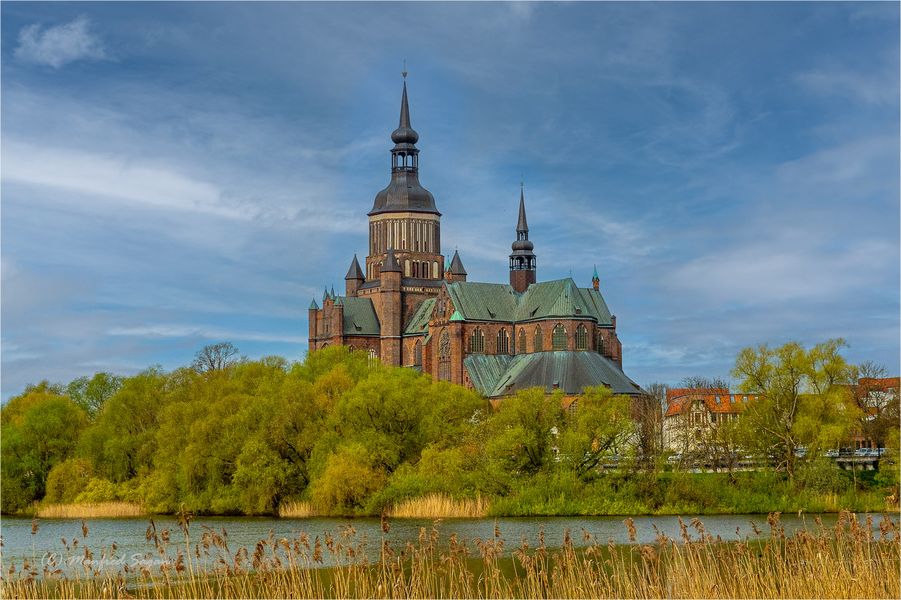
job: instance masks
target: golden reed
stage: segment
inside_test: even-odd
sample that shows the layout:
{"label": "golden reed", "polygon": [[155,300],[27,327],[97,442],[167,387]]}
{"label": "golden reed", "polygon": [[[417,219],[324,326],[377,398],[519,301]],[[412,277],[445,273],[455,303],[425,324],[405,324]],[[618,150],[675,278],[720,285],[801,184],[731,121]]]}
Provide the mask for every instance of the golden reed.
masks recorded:
{"label": "golden reed", "polygon": [[[769,531],[724,541],[707,533],[700,519],[680,523],[681,535],[674,539],[658,532],[653,542],[638,545],[636,528],[631,519],[624,520],[632,544],[618,545],[597,540],[584,530],[579,535],[582,547],[577,548],[572,533],[566,530],[561,548],[546,548],[543,533],[537,533],[537,545],[522,544],[508,549],[497,527],[491,539],[464,540],[452,535],[442,540],[436,526],[420,528],[419,540],[395,547],[383,539],[366,553],[366,544],[349,525],[336,536],[277,538],[272,533],[251,547],[229,548],[226,533],[209,528],[191,531],[189,517],[180,518],[181,537],[150,522],[146,537],[154,551],[147,555],[164,559],[152,565],[125,567],[116,572],[95,572],[89,560],[79,570],[65,572],[54,564],[3,564],[2,597],[39,598],[615,598],[901,598],[901,536],[897,523],[887,514],[876,524],[869,516],[863,524],[851,513],[842,512],[836,525],[827,528],[816,518],[809,528],[787,535],[777,513],[769,515]],[[87,547],[87,526],[78,545],[70,539],[60,560],[95,556]],[[383,518],[383,531],[390,531],[390,523]]]}
{"label": "golden reed", "polygon": [[303,518],[317,516],[310,503],[305,501],[288,501],[282,503],[279,507],[278,512],[278,516],[282,518]]}
{"label": "golden reed", "polygon": [[141,504],[128,502],[104,502],[100,503],[79,503],[39,505],[36,509],[36,516],[40,518],[102,518],[125,517],[139,517],[148,515]]}
{"label": "golden reed", "polygon": [[439,494],[430,494],[423,497],[410,499],[395,505],[387,512],[388,516],[395,518],[426,518],[430,519],[443,518],[476,518],[488,516],[489,501],[481,496],[471,499],[455,499],[447,495]]}

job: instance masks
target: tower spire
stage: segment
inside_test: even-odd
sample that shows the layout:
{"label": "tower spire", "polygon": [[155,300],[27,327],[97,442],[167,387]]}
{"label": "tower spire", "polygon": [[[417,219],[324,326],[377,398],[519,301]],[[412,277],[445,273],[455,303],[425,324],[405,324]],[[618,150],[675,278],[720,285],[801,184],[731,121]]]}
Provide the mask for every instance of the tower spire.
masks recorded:
{"label": "tower spire", "polygon": [[522,238],[517,236],[518,239],[528,239],[528,228],[524,200],[524,187],[521,181],[521,191],[517,229],[516,228],[518,234],[522,233],[526,235]]}
{"label": "tower spire", "polygon": [[595,291],[599,291],[600,280],[599,277],[596,265],[594,265],[594,269],[592,279],[592,284],[593,288]]}
{"label": "tower spire", "polygon": [[524,199],[524,186],[521,181],[521,189],[518,219],[516,230],[516,240],[512,245],[512,252],[510,256],[510,283],[515,291],[521,293],[525,291],[531,283],[536,283],[536,257],[533,251],[534,245],[528,238],[528,227]]}

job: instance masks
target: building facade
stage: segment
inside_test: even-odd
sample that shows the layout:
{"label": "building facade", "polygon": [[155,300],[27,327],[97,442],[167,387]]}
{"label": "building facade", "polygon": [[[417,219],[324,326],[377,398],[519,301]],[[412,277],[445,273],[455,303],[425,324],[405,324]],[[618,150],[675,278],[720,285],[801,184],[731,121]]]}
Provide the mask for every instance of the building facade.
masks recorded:
{"label": "building facade", "polygon": [[412,128],[405,80],[398,127],[391,135],[391,178],[387,187],[377,193],[369,216],[369,252],[362,266],[355,255],[345,277],[345,294],[339,296],[333,289],[323,292],[321,307],[314,299],[309,308],[309,350],[340,344],[366,351],[386,364],[419,369],[435,378],[470,387],[490,398],[500,398],[526,388],[540,386],[551,392],[558,389],[569,395],[579,394],[587,386],[606,385],[616,393],[638,395],[643,392],[622,371],[622,346],[616,333],[616,317],[612,315],[601,293],[599,277],[595,268],[590,288],[579,288],[572,278],[537,282],[537,260],[529,233],[523,189],[509,262],[509,284],[469,282],[458,251],[447,261],[441,250],[441,217],[432,194],[419,181],[418,133]]}
{"label": "building facade", "polygon": [[679,453],[693,452],[710,443],[713,434],[719,425],[737,419],[748,403],[756,401],[759,395],[754,394],[734,394],[723,388],[669,388],[667,392],[667,405],[663,420],[663,444],[669,450]]}

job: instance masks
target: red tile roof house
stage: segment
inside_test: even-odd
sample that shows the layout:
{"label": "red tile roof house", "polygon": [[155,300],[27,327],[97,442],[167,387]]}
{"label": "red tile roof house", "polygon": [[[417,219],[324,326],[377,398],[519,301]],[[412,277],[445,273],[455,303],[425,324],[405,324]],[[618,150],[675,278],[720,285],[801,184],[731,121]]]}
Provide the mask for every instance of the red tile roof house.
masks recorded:
{"label": "red tile roof house", "polygon": [[666,448],[675,452],[682,453],[696,450],[709,432],[719,424],[736,418],[748,403],[757,400],[757,394],[734,394],[723,388],[700,389],[696,388],[672,388],[667,391],[667,407],[663,421],[663,443]]}

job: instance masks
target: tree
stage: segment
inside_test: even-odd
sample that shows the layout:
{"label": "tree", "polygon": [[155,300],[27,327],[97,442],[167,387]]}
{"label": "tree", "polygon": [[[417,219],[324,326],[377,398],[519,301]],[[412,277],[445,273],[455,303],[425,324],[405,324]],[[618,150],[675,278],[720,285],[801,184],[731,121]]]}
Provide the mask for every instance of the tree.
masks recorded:
{"label": "tree", "polygon": [[207,345],[196,353],[194,361],[192,363],[192,368],[198,372],[202,372],[220,371],[229,368],[238,362],[238,357],[239,351],[231,342],[222,342],[214,344]]}
{"label": "tree", "polygon": [[78,378],[69,383],[66,389],[66,393],[76,404],[84,409],[89,419],[93,420],[102,408],[103,404],[121,388],[124,378],[105,372],[98,372],[92,378],[84,377]]}
{"label": "tree", "polygon": [[517,475],[536,473],[552,459],[552,450],[554,443],[552,432],[560,424],[562,416],[562,393],[546,394],[544,388],[530,388],[502,400],[498,409],[486,422],[486,452],[495,472]]}
{"label": "tree", "polygon": [[58,389],[43,385],[28,388],[25,393],[10,400],[0,413],[2,445],[0,465],[0,478],[2,482],[2,512],[13,512],[23,509],[31,502],[44,496],[47,477],[53,467],[72,455],[79,437],[87,422],[85,412],[68,398],[57,393]]}
{"label": "tree", "polygon": [[901,394],[897,389],[893,390],[887,389],[883,380],[889,376],[886,367],[875,363],[870,360],[855,367],[854,377],[857,383],[854,388],[857,405],[860,410],[860,419],[858,427],[863,436],[874,441],[878,447],[886,447],[886,440],[893,431],[897,431],[901,411],[899,405]]}
{"label": "tree", "polygon": [[798,449],[804,448],[808,459],[817,456],[826,448],[833,447],[846,438],[858,414],[848,387],[854,372],[841,355],[840,350],[845,344],[840,338],[816,345],[808,351],[794,341],[777,348],[762,345],[757,348],[745,348],[738,355],[732,374],[741,381],[742,392],[760,394],[759,400],[748,405],[740,418],[742,437],[745,447],[768,459],[793,479],[798,461],[803,459]]}
{"label": "tree", "polygon": [[689,389],[702,389],[706,390],[715,389],[730,389],[730,385],[729,382],[719,377],[713,377],[697,376],[684,377],[680,382],[679,387]]}
{"label": "tree", "polygon": [[609,388],[600,386],[585,389],[583,395],[579,397],[572,413],[568,416],[559,441],[561,461],[583,479],[593,477],[603,461],[624,453],[625,448],[637,432],[637,427],[631,416],[631,399],[625,396],[615,396]]}

